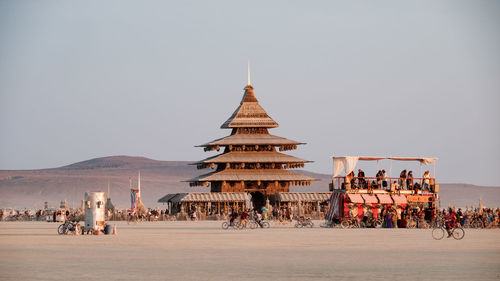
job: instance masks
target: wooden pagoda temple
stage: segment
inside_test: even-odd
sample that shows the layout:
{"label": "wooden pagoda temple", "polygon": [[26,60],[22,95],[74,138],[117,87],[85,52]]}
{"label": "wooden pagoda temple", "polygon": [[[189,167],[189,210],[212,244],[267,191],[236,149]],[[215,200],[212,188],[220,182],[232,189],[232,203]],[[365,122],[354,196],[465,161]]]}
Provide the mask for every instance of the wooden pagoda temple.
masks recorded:
{"label": "wooden pagoda temple", "polygon": [[249,84],[244,88],[244,94],[240,104],[228,120],[222,124],[221,129],[231,129],[231,135],[197,146],[203,147],[205,151],[222,151],[222,153],[194,163],[199,169],[210,168],[214,171],[188,180],[191,186],[210,186],[211,192],[246,192],[252,195],[254,206],[262,205],[265,200],[277,193],[289,192],[291,185],[297,185],[306,186],[311,184],[314,179],[288,169],[301,168],[309,161],[279,152],[296,149],[302,143],[269,134],[268,130],[277,127],[278,123],[274,121],[260,105],[255,95],[253,87]]}

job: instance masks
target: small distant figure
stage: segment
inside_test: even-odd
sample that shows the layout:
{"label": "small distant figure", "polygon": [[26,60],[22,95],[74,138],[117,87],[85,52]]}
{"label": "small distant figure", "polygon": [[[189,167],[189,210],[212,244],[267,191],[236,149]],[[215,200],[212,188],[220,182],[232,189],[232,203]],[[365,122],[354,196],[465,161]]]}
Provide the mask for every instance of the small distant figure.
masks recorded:
{"label": "small distant figure", "polygon": [[352,189],[353,188],[354,190],[355,186],[354,177],[354,173],[352,170],[350,173],[346,175],[345,180],[345,181],[344,185],[348,183],[350,183]]}
{"label": "small distant figure", "polygon": [[448,215],[443,218],[445,221],[446,230],[448,233],[448,238],[451,237],[451,229],[456,226],[456,214],[454,210],[455,209],[449,208],[448,213]]}
{"label": "small distant figure", "polygon": [[232,210],[231,209],[230,220],[230,225],[231,227],[238,216],[238,213],[236,211]]}
{"label": "small distant figure", "polygon": [[381,188],[382,187],[383,175],[382,170],[379,170],[376,175],[377,184],[377,188]]}
{"label": "small distant figure", "polygon": [[244,210],[241,215],[241,218],[240,225],[243,224],[245,228],[247,225],[248,209],[244,209]]}
{"label": "small distant figure", "polygon": [[383,189],[387,189],[388,187],[387,177],[386,172],[385,170],[382,170],[382,187]]}
{"label": "small distant figure", "polygon": [[412,190],[413,188],[413,175],[412,171],[409,171],[407,176],[406,183],[408,190]]}
{"label": "small distant figure", "polygon": [[399,185],[402,190],[406,189],[406,181],[407,173],[406,169],[404,170],[400,173]]}
{"label": "small distant figure", "polygon": [[422,186],[423,190],[431,191],[430,190],[430,173],[427,169],[423,175],[423,181]]}
{"label": "small distant figure", "polygon": [[366,185],[365,175],[364,171],[363,171],[360,169],[358,169],[358,176],[357,174],[358,180],[358,184],[360,189],[364,189]]}

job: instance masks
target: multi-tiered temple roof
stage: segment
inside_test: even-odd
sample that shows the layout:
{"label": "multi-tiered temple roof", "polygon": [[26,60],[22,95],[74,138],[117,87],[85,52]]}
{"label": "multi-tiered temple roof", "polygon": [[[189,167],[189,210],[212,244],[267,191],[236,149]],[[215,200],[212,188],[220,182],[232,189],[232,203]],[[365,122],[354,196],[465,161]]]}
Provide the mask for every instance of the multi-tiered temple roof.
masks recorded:
{"label": "multi-tiered temple roof", "polygon": [[212,168],[212,172],[188,180],[192,186],[200,185],[211,186],[211,192],[253,192],[258,191],[267,196],[279,192],[289,192],[289,185],[310,185],[314,179],[286,169],[303,167],[308,161],[276,151],[294,150],[302,143],[269,134],[268,129],[278,127],[278,123],[272,119],[260,105],[254,93],[254,88],[250,85],[246,85],[243,97],[239,106],[227,121],[222,124],[221,129],[232,129],[231,135],[197,146],[204,147],[205,151],[224,150],[221,154],[204,159],[195,163],[199,169]]}

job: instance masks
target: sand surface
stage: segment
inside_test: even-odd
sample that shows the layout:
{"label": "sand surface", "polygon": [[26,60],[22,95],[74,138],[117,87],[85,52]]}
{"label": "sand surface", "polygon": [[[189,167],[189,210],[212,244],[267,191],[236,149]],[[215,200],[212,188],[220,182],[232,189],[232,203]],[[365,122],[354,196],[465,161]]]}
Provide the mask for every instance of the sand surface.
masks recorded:
{"label": "sand surface", "polygon": [[387,280],[500,280],[500,230],[467,230],[464,240],[445,239],[438,241],[432,239],[430,230],[385,229],[323,229],[318,227],[311,229],[296,229],[280,225],[269,229],[247,230],[222,230],[219,222],[160,222],[131,225],[121,222],[117,222],[118,236],[60,236],[55,233],[59,224],[42,222],[0,222],[0,280],[98,280],[177,280]]}

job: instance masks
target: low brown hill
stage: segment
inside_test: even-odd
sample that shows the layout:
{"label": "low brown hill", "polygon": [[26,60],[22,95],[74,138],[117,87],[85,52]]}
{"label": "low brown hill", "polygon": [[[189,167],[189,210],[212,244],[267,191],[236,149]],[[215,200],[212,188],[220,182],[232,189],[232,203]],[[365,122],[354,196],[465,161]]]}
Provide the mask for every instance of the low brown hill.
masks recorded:
{"label": "low brown hill", "polygon": [[[167,193],[208,191],[210,189],[203,187],[189,187],[188,183],[182,181],[210,171],[209,169],[198,170],[186,161],[162,161],[154,160],[143,157],[119,156],[111,156],[84,161],[57,168],[36,170],[0,170],[0,207],[29,208],[42,208],[46,200],[52,208],[58,206],[60,201],[66,199],[71,206],[79,206],[86,191],[107,191],[107,183],[109,179],[111,187],[111,198],[116,207],[126,208],[130,206],[130,197],[129,178],[133,177],[133,186],[137,187],[137,176],[139,169],[141,173],[141,191],[144,203],[149,207],[162,206],[156,201]],[[479,198],[482,197],[486,206],[500,206],[500,187],[484,187],[462,184],[441,184],[440,195],[442,199],[441,206],[453,205],[462,206],[473,204],[477,206]],[[307,191],[312,192],[327,191],[331,176],[307,171],[297,171],[317,179],[312,186],[302,186],[292,187],[290,191]]]}

